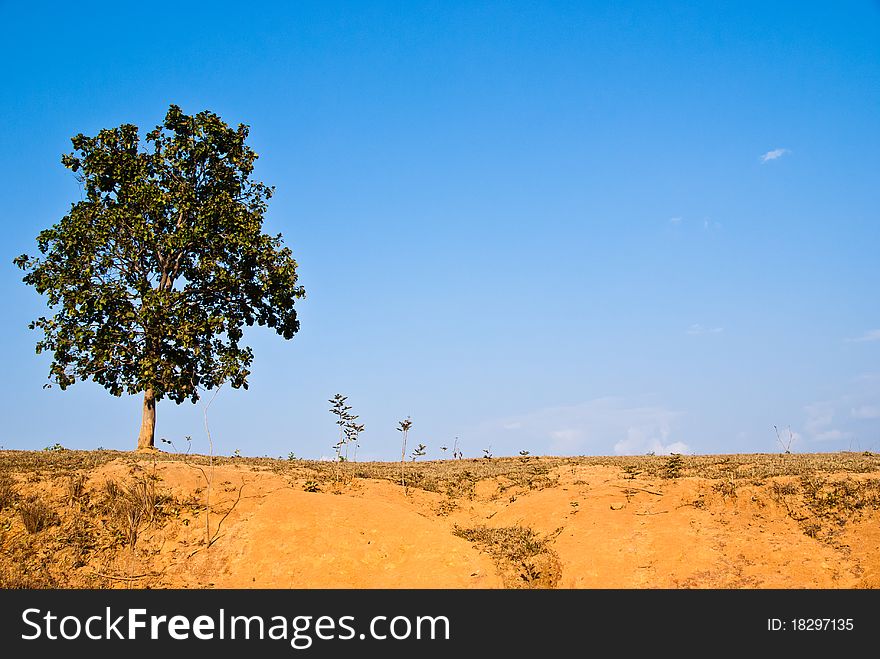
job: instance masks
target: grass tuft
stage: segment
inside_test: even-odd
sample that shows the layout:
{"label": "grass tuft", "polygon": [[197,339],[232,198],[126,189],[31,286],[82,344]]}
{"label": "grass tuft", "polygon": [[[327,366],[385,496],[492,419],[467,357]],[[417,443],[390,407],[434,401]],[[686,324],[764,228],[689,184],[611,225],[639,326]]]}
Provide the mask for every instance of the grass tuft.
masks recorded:
{"label": "grass tuft", "polygon": [[31,495],[19,505],[19,512],[26,530],[31,534],[35,534],[52,525],[57,524],[59,520],[57,515],[42,499],[35,495]]}

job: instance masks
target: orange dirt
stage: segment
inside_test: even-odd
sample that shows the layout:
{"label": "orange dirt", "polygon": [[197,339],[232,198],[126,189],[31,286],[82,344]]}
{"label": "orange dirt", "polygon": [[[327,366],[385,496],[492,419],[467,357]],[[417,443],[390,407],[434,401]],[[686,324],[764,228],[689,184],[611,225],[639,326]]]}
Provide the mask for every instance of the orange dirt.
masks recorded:
{"label": "orange dirt", "polygon": [[[18,573],[37,570],[39,562],[57,587],[246,588],[510,588],[522,587],[589,588],[825,588],[830,589],[873,588],[880,585],[880,512],[875,501],[830,514],[813,512],[794,489],[798,476],[732,480],[687,476],[668,478],[629,473],[616,466],[575,464],[553,467],[534,488],[500,476],[479,479],[469,493],[457,495],[404,487],[390,480],[349,476],[336,480],[324,472],[321,480],[247,464],[226,463],[209,467],[182,462],[122,457],[80,472],[86,477],[83,497],[74,504],[66,493],[70,473],[50,475],[8,469],[21,502],[28,494],[38,494],[58,511],[60,521],[36,533],[29,533],[10,504],[2,512],[0,567],[10,584]],[[83,501],[98,502],[106,480],[121,483],[148,476],[164,499],[161,516],[139,522],[135,548],[111,530],[124,524],[105,510]],[[533,541],[531,552],[521,553],[484,539],[509,529],[527,529]],[[826,474],[822,478],[877,488],[880,472]],[[70,529],[87,527],[95,542],[77,541]]]}

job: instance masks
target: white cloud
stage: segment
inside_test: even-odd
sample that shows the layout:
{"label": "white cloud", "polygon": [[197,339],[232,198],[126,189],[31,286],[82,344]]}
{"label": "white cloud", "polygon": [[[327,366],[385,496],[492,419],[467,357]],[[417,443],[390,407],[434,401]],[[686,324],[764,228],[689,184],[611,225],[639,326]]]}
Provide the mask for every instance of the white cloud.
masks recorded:
{"label": "white cloud", "polygon": [[867,342],[880,341],[880,329],[875,329],[865,332],[861,337],[851,338],[847,339],[848,342]]}
{"label": "white cloud", "polygon": [[658,454],[674,452],[683,453],[688,451],[688,446],[672,437],[674,423],[681,415],[662,406],[633,404],[617,397],[601,397],[575,405],[543,408],[521,416],[486,422],[472,432],[481,437],[480,441],[495,446],[497,454],[515,454],[521,450],[528,450],[533,454],[577,455],[582,454],[609,455],[612,451],[617,454],[644,454],[652,451]]}
{"label": "white cloud", "polygon": [[858,419],[873,419],[880,418],[880,406],[874,405],[863,405],[859,407],[851,409],[851,417]]}
{"label": "white cloud", "polygon": [[833,402],[826,401],[809,404],[804,408],[807,414],[807,419],[804,426],[805,431],[814,437],[826,431],[833,421],[836,410]]}
{"label": "white cloud", "polygon": [[635,432],[626,439],[616,443],[614,447],[614,453],[617,455],[631,455],[652,453],[656,455],[669,455],[674,453],[683,454],[689,451],[688,445],[682,442],[672,442],[665,445],[662,439],[654,438],[646,438]]}
{"label": "white cloud", "polygon": [[761,162],[764,163],[774,160],[778,159],[787,154],[791,152],[787,149],[783,148],[778,148],[767,152],[760,157]]}
{"label": "white cloud", "polygon": [[[852,379],[848,386],[835,397],[820,401],[804,406],[805,419],[802,427],[807,444],[814,443],[836,443],[841,450],[858,446],[863,442],[875,442],[880,430],[880,374],[866,373]],[[825,446],[820,450],[828,450]]]}
{"label": "white cloud", "polygon": [[831,429],[819,433],[815,435],[814,439],[821,442],[842,440],[851,436],[851,433],[842,431],[838,429]]}
{"label": "white cloud", "polygon": [[724,327],[717,327],[707,328],[700,324],[692,324],[685,332],[690,335],[718,334],[724,331]]}
{"label": "white cloud", "polygon": [[680,217],[673,217],[669,219],[669,223],[674,225],[678,225],[682,222],[682,218]]}

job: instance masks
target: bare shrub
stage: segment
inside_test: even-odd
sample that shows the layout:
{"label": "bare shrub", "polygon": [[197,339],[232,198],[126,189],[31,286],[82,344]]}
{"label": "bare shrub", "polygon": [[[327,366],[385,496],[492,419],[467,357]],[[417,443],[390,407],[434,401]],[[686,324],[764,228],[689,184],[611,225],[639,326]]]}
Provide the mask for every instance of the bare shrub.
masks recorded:
{"label": "bare shrub", "polygon": [[59,523],[58,516],[42,499],[37,496],[31,496],[19,505],[19,511],[24,525],[27,531],[32,534],[38,533],[48,526]]}
{"label": "bare shrub", "polygon": [[67,499],[68,505],[72,507],[81,503],[85,496],[85,489],[86,477],[82,474],[72,474],[68,476],[67,487]]}

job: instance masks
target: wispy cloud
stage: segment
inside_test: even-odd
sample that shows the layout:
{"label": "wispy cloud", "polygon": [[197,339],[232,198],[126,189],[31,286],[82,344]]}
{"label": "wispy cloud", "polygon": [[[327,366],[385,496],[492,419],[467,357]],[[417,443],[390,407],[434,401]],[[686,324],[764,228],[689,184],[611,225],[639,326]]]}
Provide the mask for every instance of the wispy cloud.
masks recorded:
{"label": "wispy cloud", "polygon": [[846,339],[846,341],[851,342],[865,342],[880,341],[880,329],[875,329],[868,331],[861,336],[853,338]]}
{"label": "wispy cloud", "polygon": [[834,401],[819,401],[804,407],[807,417],[804,426],[807,433],[814,437],[828,430],[833,422],[837,406]]}
{"label": "wispy cloud", "polygon": [[497,452],[514,455],[520,450],[527,449],[533,454],[549,454],[566,455],[589,454],[608,455],[611,451],[620,455],[685,453],[689,451],[688,445],[673,436],[673,426],[681,414],[658,405],[633,403],[617,397],[601,397],[575,405],[542,408],[520,416],[489,421],[474,429],[474,434],[482,437],[481,441],[491,444]]}
{"label": "wispy cloud", "polygon": [[685,331],[689,335],[718,334],[724,331],[724,327],[717,327],[707,328],[700,324],[693,324]]}
{"label": "wispy cloud", "polygon": [[858,419],[875,419],[880,418],[880,406],[874,405],[862,405],[862,406],[851,409],[851,417]]}
{"label": "wispy cloud", "polygon": [[787,154],[791,152],[787,148],[778,148],[767,152],[760,156],[761,163],[765,163],[774,160],[778,159]]}
{"label": "wispy cloud", "polygon": [[682,218],[677,216],[669,219],[669,223],[673,225],[677,225],[681,224],[682,220]]}
{"label": "wispy cloud", "polygon": [[838,441],[849,438],[853,435],[849,432],[843,431],[835,428],[817,433],[814,437],[815,441],[822,442],[829,442]]}
{"label": "wispy cloud", "polygon": [[814,402],[803,407],[805,415],[802,425],[804,440],[808,449],[812,443],[836,444],[839,449],[844,450],[861,449],[863,441],[868,443],[864,448],[876,449],[876,439],[880,430],[880,373],[867,373],[854,378],[840,394],[831,398]]}

